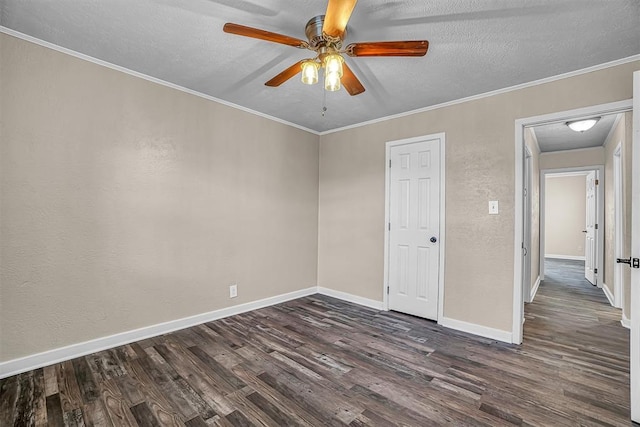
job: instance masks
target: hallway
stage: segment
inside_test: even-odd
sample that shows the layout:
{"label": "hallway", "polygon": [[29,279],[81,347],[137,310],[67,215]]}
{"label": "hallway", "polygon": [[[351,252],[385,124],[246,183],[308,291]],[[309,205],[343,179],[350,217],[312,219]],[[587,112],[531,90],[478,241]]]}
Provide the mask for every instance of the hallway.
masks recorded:
{"label": "hallway", "polygon": [[557,372],[554,386],[561,395],[580,408],[591,414],[594,424],[609,423],[615,425],[630,425],[629,414],[629,331],[620,325],[620,311],[610,306],[602,290],[592,285],[584,279],[584,262],[553,259],[545,259],[545,279],[541,284],[533,303],[525,305],[524,342],[521,349],[531,357],[544,359],[546,364]]}

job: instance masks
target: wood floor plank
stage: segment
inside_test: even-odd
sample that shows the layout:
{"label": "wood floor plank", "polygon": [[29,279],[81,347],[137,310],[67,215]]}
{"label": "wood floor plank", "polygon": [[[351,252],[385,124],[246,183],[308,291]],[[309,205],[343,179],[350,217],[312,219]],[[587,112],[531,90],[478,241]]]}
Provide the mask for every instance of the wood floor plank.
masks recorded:
{"label": "wood floor plank", "polygon": [[[64,421],[62,407],[59,394],[55,394],[46,397],[47,417],[48,426],[64,426]],[[8,425],[13,425],[13,423],[9,423]]]}
{"label": "wood floor plank", "polygon": [[143,402],[132,407],[130,409],[133,415],[136,420],[138,425],[145,426],[162,426],[147,403]]}
{"label": "wood floor plank", "polygon": [[104,403],[105,412],[111,424],[115,425],[130,426],[134,426],[138,424],[133,417],[129,409],[129,403],[121,393],[115,380],[110,379],[102,382],[101,385],[101,398]]}
{"label": "wood floor plank", "polygon": [[34,371],[33,405],[34,421],[34,426],[47,426],[46,400],[46,397],[44,371],[43,369],[38,369]]}

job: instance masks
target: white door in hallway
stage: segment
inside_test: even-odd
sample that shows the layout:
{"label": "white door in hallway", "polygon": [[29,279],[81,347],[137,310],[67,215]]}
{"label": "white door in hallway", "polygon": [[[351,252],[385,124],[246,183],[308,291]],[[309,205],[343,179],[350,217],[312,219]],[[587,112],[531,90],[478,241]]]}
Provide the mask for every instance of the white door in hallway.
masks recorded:
{"label": "white door in hallway", "polygon": [[631,297],[630,312],[631,324],[630,339],[631,343],[630,360],[631,412],[631,417],[633,421],[640,423],[640,269],[633,266],[635,260],[640,259],[640,71],[635,71],[633,81],[633,128],[632,151],[632,224],[631,255],[632,266],[631,275]]}
{"label": "white door in hallway", "polygon": [[438,316],[438,305],[440,207],[440,139],[434,139],[390,147],[389,214],[389,309],[435,320]]}
{"label": "white door in hallway", "polygon": [[585,278],[591,283],[595,285],[596,281],[597,255],[596,249],[597,215],[597,171],[590,171],[586,178],[586,224],[585,247]]}

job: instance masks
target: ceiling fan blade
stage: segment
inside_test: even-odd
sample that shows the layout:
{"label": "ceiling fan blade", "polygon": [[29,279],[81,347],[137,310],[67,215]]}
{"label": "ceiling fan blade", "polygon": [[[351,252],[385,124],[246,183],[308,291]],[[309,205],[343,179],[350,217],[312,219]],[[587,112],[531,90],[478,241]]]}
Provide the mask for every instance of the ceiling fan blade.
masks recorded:
{"label": "ceiling fan blade", "polygon": [[365,91],[365,88],[349,67],[348,67],[346,63],[343,63],[343,75],[341,79],[342,84],[348,93],[352,96],[357,95]]}
{"label": "ceiling fan blade", "polygon": [[304,61],[305,60],[301,60],[283,71],[265,83],[266,86],[275,87],[279,86],[296,75],[301,72],[302,69],[301,66]]}
{"label": "ceiling fan blade", "polygon": [[427,53],[429,42],[424,39],[419,41],[396,41],[374,42],[353,43],[347,46],[345,50],[348,55],[354,57],[379,56],[414,56],[416,57],[423,56]]}
{"label": "ceiling fan blade", "polygon": [[349,19],[356,4],[357,0],[329,0],[324,20],[323,28],[323,32],[332,37],[337,37],[342,38],[344,34]]}
{"label": "ceiling fan blade", "polygon": [[239,35],[268,41],[287,45],[299,48],[307,48],[309,44],[305,41],[284,35],[254,28],[232,23],[226,23],[223,28],[223,31],[227,33]]}

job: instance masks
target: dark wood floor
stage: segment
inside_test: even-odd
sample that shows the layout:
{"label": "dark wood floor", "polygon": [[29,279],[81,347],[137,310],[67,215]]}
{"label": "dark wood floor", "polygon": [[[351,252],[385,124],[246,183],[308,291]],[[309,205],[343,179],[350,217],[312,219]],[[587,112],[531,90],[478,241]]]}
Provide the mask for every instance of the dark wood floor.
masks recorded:
{"label": "dark wood floor", "polygon": [[526,307],[525,344],[512,346],[442,328],[431,322],[392,312],[380,312],[318,295],[206,324],[11,377],[0,382],[0,425],[142,425],[233,426],[338,425],[365,426],[498,425],[586,426],[629,425],[629,383],[628,332],[619,325],[619,314],[609,307],[601,291],[550,266],[535,302]]}

